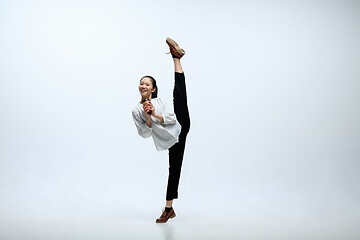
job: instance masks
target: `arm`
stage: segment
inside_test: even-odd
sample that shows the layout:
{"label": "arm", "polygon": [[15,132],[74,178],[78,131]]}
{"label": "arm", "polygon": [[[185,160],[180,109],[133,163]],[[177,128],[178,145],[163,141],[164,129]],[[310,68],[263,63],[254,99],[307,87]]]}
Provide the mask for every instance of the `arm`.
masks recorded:
{"label": "arm", "polygon": [[142,120],[136,111],[137,110],[133,110],[132,112],[132,116],[136,127],[139,135],[144,138],[147,138],[151,136],[152,130],[150,126],[149,128],[149,124],[151,127],[151,118],[148,126],[148,120],[145,122]]}
{"label": "arm", "polygon": [[[149,127],[151,127],[151,116],[152,116],[158,119],[163,123],[164,123],[164,119],[163,115],[159,114],[158,115],[155,111],[155,109],[152,103],[150,102],[145,105],[143,105],[145,114],[146,114],[147,118],[146,125]],[[151,114],[147,114],[148,111],[149,113],[149,111],[153,112]]]}
{"label": "arm", "polygon": [[154,113],[153,112],[152,116],[158,119],[163,123],[164,123],[164,119],[163,115],[158,114]]}
{"label": "arm", "polygon": [[[144,111],[147,117],[147,121],[146,123],[148,127],[151,127],[151,116],[160,120],[162,124],[167,125],[175,124],[176,122],[176,117],[174,113],[169,113],[167,107],[166,103],[159,99],[158,98],[159,104],[159,108],[157,112],[159,113],[157,113],[155,112],[155,108],[153,104],[150,102],[147,103],[143,105]],[[146,113],[150,111],[152,112],[151,115]],[[162,114],[157,114],[160,113]]]}
{"label": "arm", "polygon": [[150,129],[151,127],[151,117],[147,117],[146,124]]}
{"label": "arm", "polygon": [[161,112],[163,113],[162,116],[162,123],[165,125],[171,125],[176,123],[176,115],[174,113],[170,112],[165,101],[160,100],[161,104]]}

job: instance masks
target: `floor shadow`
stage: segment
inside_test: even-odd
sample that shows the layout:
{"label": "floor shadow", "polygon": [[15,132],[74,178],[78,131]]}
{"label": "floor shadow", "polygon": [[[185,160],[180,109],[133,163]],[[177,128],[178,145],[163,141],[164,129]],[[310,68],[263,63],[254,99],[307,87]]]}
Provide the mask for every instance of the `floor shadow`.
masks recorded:
{"label": "floor shadow", "polygon": [[164,223],[157,223],[158,227],[161,228],[162,233],[164,238],[162,239],[167,240],[173,240],[174,236],[174,226],[170,225],[172,224]]}

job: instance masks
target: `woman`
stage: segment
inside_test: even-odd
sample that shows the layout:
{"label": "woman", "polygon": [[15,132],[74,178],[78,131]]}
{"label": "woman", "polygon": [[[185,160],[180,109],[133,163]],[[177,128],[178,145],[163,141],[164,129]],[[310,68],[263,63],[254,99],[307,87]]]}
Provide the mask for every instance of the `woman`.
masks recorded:
{"label": "woman", "polygon": [[186,138],[190,128],[190,121],[187,100],[185,79],[180,60],[186,52],[173,40],[167,37],[166,42],[169,46],[174,63],[175,71],[175,81],[173,93],[174,113],[168,112],[166,105],[161,99],[157,98],[158,89],[154,78],[150,76],[145,76],[140,80],[139,91],[141,96],[141,100],[133,110],[132,115],[139,135],[145,138],[152,136],[156,149],[159,151],[168,149],[169,153],[169,172],[166,196],[166,204],[165,209],[160,217],[155,221],[158,223],[165,223],[168,219],[176,216],[172,207],[173,199],[178,199],[178,188],[181,170],[185,147]]}

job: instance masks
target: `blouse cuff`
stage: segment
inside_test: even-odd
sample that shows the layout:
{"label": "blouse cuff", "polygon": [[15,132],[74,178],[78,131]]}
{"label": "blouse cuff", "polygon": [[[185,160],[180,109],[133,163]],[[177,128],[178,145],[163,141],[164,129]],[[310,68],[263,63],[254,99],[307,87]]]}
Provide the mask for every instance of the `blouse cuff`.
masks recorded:
{"label": "blouse cuff", "polygon": [[172,114],[164,113],[163,115],[164,123],[162,124],[166,125],[175,124],[176,122],[176,118],[174,114]]}

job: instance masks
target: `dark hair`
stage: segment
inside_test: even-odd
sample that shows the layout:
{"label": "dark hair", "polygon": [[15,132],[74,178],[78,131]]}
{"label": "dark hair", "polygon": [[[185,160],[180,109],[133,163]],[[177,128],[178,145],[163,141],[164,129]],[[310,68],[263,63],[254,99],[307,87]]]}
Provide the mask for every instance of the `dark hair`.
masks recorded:
{"label": "dark hair", "polygon": [[154,89],[155,87],[155,91],[153,92],[151,97],[153,98],[157,98],[158,88],[156,82],[156,81],[152,76],[146,75],[147,76],[143,76],[140,80],[140,82],[143,78],[147,78],[146,77],[151,79],[153,87]]}

